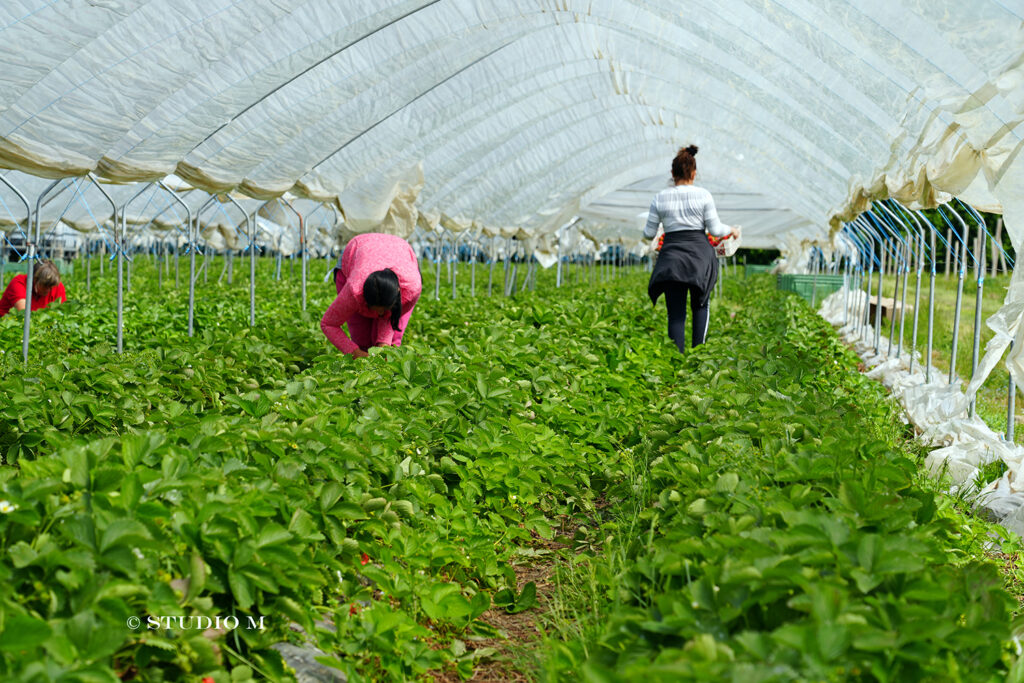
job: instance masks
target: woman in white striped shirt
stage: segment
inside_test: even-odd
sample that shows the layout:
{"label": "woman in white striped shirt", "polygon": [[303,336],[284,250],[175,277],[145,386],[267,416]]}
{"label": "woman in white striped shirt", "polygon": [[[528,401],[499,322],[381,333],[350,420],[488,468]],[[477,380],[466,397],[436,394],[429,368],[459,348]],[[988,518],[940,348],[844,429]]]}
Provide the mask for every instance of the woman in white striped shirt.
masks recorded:
{"label": "woman in white striped shirt", "polygon": [[668,333],[681,353],[685,350],[686,299],[689,294],[692,317],[692,347],[705,342],[708,326],[710,297],[718,277],[718,264],[715,252],[706,235],[737,237],[737,230],[720,223],[711,193],[695,185],[697,145],[691,145],[680,150],[672,162],[673,186],[659,192],[652,201],[644,233],[645,239],[653,239],[660,224],[664,229],[664,241],[649,282],[648,293],[654,305],[664,292],[668,316]]}

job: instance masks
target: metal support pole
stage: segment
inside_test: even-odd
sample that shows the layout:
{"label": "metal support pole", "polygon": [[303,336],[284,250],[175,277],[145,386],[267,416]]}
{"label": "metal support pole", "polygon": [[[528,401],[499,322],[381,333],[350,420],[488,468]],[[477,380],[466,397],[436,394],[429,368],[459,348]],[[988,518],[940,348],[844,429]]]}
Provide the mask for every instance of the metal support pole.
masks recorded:
{"label": "metal support pole", "polygon": [[114,243],[115,247],[117,287],[116,292],[116,350],[118,354],[123,353],[123,325],[124,321],[123,308],[124,282],[123,283],[124,269],[124,236],[123,238],[124,227],[122,226],[120,230],[116,229],[117,224],[115,220],[115,228]]}
{"label": "metal support pole", "polygon": [[[115,243],[118,247],[117,255],[118,259],[118,331],[117,348],[118,354],[122,352],[123,297],[121,275],[121,261],[124,256],[124,233],[126,225],[122,214],[120,243],[115,235]],[[101,193],[110,205],[112,210],[111,219],[116,234],[118,223],[118,209],[111,197],[103,188],[90,172],[87,177],[97,191]],[[39,227],[38,218],[38,206],[37,209],[37,236]],[[31,283],[28,288],[31,290]],[[26,306],[28,310],[28,300]]]}
{"label": "metal support pole", "polygon": [[509,284],[511,272],[510,265],[510,255],[512,239],[508,239],[506,246],[506,251],[504,259],[504,270],[503,295],[507,296],[509,293]]}
{"label": "metal support pole", "polygon": [[[198,238],[200,221],[202,213],[217,200],[217,195],[212,195],[201,206],[196,212],[195,217],[195,232],[196,238]],[[236,200],[229,195],[223,195],[229,202],[234,205],[244,218],[247,229],[250,226],[248,214]],[[227,251],[227,259],[225,267],[227,269],[228,281],[229,286],[232,282],[232,269],[234,249],[230,248]],[[194,256],[191,267],[193,271],[190,275],[190,300],[192,295],[192,288],[194,284],[195,277],[194,272]],[[254,292],[250,291],[250,318],[252,321],[253,313],[253,308]],[[250,234],[255,235],[255,228],[253,228]],[[251,287],[254,287],[254,280],[251,280]],[[255,249],[254,241],[250,246]],[[254,324],[250,321],[250,325]]]}
{"label": "metal support pole", "polygon": [[517,247],[516,253],[517,259],[513,261],[510,281],[507,289],[505,293],[507,297],[515,293],[518,273],[519,258],[519,250]]}
{"label": "metal support pole", "polygon": [[[983,311],[983,296],[985,268],[986,233],[983,226],[979,226],[975,261],[977,282],[973,345],[972,354],[972,381],[977,373],[981,338],[981,327]],[[970,405],[970,417],[976,417],[976,399],[972,398]]]}
{"label": "metal support pole", "polygon": [[843,278],[844,300],[844,305],[843,309],[844,313],[843,320],[844,327],[849,323],[850,313],[850,289],[852,284],[851,267],[851,262],[848,257],[844,267]]}
{"label": "metal support pole", "polygon": [[562,283],[562,270],[563,266],[562,261],[561,240],[559,232],[555,231],[556,245],[556,255],[557,259],[556,272],[556,288],[560,288]]}
{"label": "metal support pole", "polygon": [[863,308],[862,312],[863,316],[861,327],[861,333],[866,332],[870,313],[870,302],[874,270],[874,258],[873,254],[874,247],[873,240],[871,240],[871,254],[872,258],[869,261],[869,267],[867,281],[867,285],[863,302]]}
{"label": "metal support pole", "polygon": [[962,268],[958,270],[958,279],[955,308],[954,316],[950,366],[948,380],[951,385],[956,375],[956,365],[958,342],[958,334],[962,303],[962,299],[965,274]]}
{"label": "metal support pole", "polygon": [[[307,307],[307,257],[306,220],[304,216],[293,207],[291,203],[286,200],[282,197],[277,199],[280,204],[292,211],[297,216],[298,220],[299,253],[301,258],[301,308],[304,312]],[[322,204],[309,214],[312,216],[324,204]],[[279,256],[278,279],[280,279],[280,254]],[[333,206],[331,208],[332,214],[334,211]]]}
{"label": "metal support pole", "polygon": [[[957,232],[949,222],[950,227],[955,232],[958,239],[958,244],[961,248],[958,260],[957,275],[958,279],[956,300],[949,376],[949,383],[952,384],[956,374],[956,366],[959,326],[962,304],[962,299],[966,268],[967,251],[966,246],[966,225],[961,217],[950,208],[951,212],[961,226],[961,231]],[[948,223],[941,206],[938,211]]]}
{"label": "metal support pole", "polygon": [[878,295],[875,313],[874,346],[874,352],[877,356],[879,350],[882,300],[883,292],[884,258],[885,250],[883,245],[882,250],[882,263],[879,269],[878,278]]}
{"label": "metal support pole", "polygon": [[471,297],[475,297],[475,271],[478,249],[478,245],[476,240],[474,240],[470,251],[471,267],[470,265],[471,273]]}
{"label": "metal support pole", "polygon": [[[0,175],[0,181],[14,192],[24,205],[26,210],[25,223],[27,229],[25,233],[27,250],[25,259],[28,261],[26,285],[26,301],[23,331],[23,364],[27,365],[28,359],[31,319],[31,305],[32,301],[35,252],[35,243],[39,239],[40,227],[40,212],[42,200],[60,181],[55,181],[49,185],[37,199],[35,213],[33,214],[30,203],[22,193],[4,177]],[[3,259],[6,263],[7,251],[4,247]],[[35,235],[33,235],[33,218],[35,227]]]}
{"label": "metal support pole", "polygon": [[[22,360],[27,366],[29,361],[29,347],[30,319],[32,315],[32,277],[33,263],[30,259],[25,292],[25,328],[22,340]],[[34,244],[32,240],[32,230],[33,220],[32,206],[19,189],[10,183],[7,179],[0,175],[0,182],[9,187],[25,207],[25,224],[29,229],[25,234],[26,242],[30,246]],[[55,179],[43,192],[36,203],[36,231],[39,232],[39,214],[40,202],[59,181]],[[3,251],[0,255],[0,259],[6,266],[7,260],[7,247],[3,246]],[[0,275],[0,286],[7,285],[3,281],[3,275]],[[31,258],[35,259],[35,252]]]}
{"label": "metal support pole", "polygon": [[458,252],[459,238],[456,238],[453,243],[453,251],[449,258],[451,277],[451,282],[452,300],[456,300],[456,289],[459,253]]}
{"label": "metal support pole", "polygon": [[[196,262],[196,253],[198,249],[198,237],[199,233],[198,220],[192,221],[190,209],[185,205],[187,216],[186,225],[188,231],[190,264],[189,271],[187,326],[187,334],[191,338],[194,333],[195,288],[197,279]],[[205,269],[208,249],[204,252],[203,265]],[[207,275],[204,270],[204,282]],[[175,197],[178,196],[172,192]]]}
{"label": "metal support pole", "polygon": [[[1006,440],[1010,442],[1014,442],[1015,415],[1015,383],[1012,374],[1009,374],[1008,381],[1007,418]],[[1013,349],[1013,340],[1012,339],[1009,346],[1011,354]]]}
{"label": "metal support pole", "polygon": [[895,335],[896,311],[895,309],[897,304],[901,277],[903,269],[902,245],[895,245],[895,255],[893,261],[895,273],[894,291],[893,298],[893,306],[890,312],[890,333],[888,339],[887,350],[886,354],[887,358],[891,356],[893,341]]}
{"label": "metal support pole", "polygon": [[913,372],[919,325],[919,313],[922,271],[924,263],[924,251],[925,247],[923,235],[921,238],[920,236],[916,276],[914,302],[914,311],[912,337],[909,367],[909,372]]}
{"label": "metal support pole", "polygon": [[248,230],[250,259],[250,281],[249,285],[250,295],[250,312],[249,321],[250,327],[255,327],[255,287],[256,265],[256,230],[257,224],[255,212],[251,215],[246,215],[246,221]]}
{"label": "metal support pole", "polygon": [[906,302],[910,269],[911,259],[913,255],[909,240],[905,247],[905,257],[904,264],[902,290],[900,309],[899,336],[898,340],[896,357],[900,359],[902,350],[904,337],[905,317]]}
{"label": "metal support pole", "polygon": [[440,265],[441,253],[440,246],[442,241],[439,237],[435,245],[434,253],[435,277],[435,290],[434,299],[435,301],[439,300],[439,296],[440,280],[441,276],[440,271]]}
{"label": "metal support pole", "polygon": [[929,384],[930,380],[932,362],[934,319],[935,289],[936,271],[934,261],[933,261],[929,279],[929,303],[928,322],[925,365],[925,382]]}
{"label": "metal support pole", "polygon": [[812,289],[811,308],[814,309],[816,308],[816,294],[818,269],[816,267],[813,269],[812,284]]}

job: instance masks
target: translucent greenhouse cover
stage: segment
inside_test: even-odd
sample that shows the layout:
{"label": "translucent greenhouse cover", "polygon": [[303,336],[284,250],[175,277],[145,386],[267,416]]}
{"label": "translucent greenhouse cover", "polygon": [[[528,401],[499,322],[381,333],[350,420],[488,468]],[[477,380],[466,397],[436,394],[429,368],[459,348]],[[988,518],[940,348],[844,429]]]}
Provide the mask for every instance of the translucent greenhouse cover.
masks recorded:
{"label": "translucent greenhouse cover", "polygon": [[622,223],[623,210],[642,213],[650,200],[634,190],[665,184],[673,151],[690,141],[701,145],[700,176],[739,211],[746,234],[758,244],[778,246],[828,236],[829,230],[886,194],[928,205],[953,192],[980,207],[1003,210],[1015,241],[1023,231],[1024,163],[1019,155],[1024,94],[1022,2],[1005,0],[709,1],[647,0],[403,0],[341,3],[334,0],[211,0],[67,2],[6,0],[0,8],[0,165],[48,177],[95,173],[113,180],[155,180],[172,173],[210,192],[237,189],[262,200],[288,192],[337,203],[350,230],[384,229],[409,235],[414,227],[551,232],[575,215],[635,235],[636,221]]}

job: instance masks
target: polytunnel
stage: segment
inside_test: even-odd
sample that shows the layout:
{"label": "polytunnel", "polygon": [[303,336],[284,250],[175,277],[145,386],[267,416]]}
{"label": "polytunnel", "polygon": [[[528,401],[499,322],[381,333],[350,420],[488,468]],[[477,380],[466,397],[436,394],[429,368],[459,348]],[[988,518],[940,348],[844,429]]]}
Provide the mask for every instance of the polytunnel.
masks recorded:
{"label": "polytunnel", "polygon": [[[770,671],[781,680],[937,680],[976,671],[1024,678],[1019,638],[978,594],[991,578],[931,566],[992,548],[936,546],[928,522],[961,512],[917,489],[907,509],[886,507],[920,482],[894,476],[904,465],[888,442],[865,447],[881,464],[868,484],[845,479],[829,510],[858,507],[849,525],[817,513],[819,469],[797,442],[836,452],[828,477],[856,468],[840,456],[862,437],[821,407],[854,396],[838,410],[875,436],[903,419],[932,447],[923,464],[962,496],[976,483],[991,503],[985,514],[1017,534],[1024,532],[1024,449],[1014,443],[1015,393],[1024,383],[1024,279],[984,215],[997,214],[1016,254],[1024,248],[1024,0],[371,0],[8,0],[0,4],[0,281],[24,271],[20,350],[0,349],[1,408],[16,416],[0,429],[0,575],[24,586],[63,586],[27,607],[0,590],[0,678],[22,674],[17,652],[45,652],[39,681],[72,671],[94,646],[105,680],[130,680],[152,667],[222,683],[225,663],[265,680],[290,676],[284,641],[300,631],[322,648],[307,657],[354,677],[413,681],[438,673],[469,679],[507,618],[536,608],[546,584],[516,570],[515,560],[567,549],[636,560],[569,577],[615,599],[616,616],[595,612],[580,633],[609,629],[601,643],[551,645],[546,671],[550,680],[728,680]],[[671,158],[686,145],[700,145],[696,183],[710,192],[723,224],[742,227],[741,249],[780,251],[773,275],[812,278],[809,312],[759,289],[714,283],[724,324],[764,343],[729,341],[734,356],[688,362],[687,372],[617,327],[650,331],[632,291],[620,279],[653,268],[657,249],[642,235],[654,195],[671,185]],[[421,356],[401,347],[406,302],[390,303],[393,330],[375,327],[365,372],[323,353],[329,297],[342,296],[344,247],[367,232],[400,236],[412,247],[433,329]],[[112,620],[136,619],[120,601],[151,595],[136,609],[281,616],[275,642],[235,630],[183,640],[144,626],[157,644],[111,631]],[[934,653],[905,634],[920,626],[866,615],[880,603],[936,606],[938,594],[952,605],[935,620],[976,633]],[[66,254],[80,298],[33,329],[34,261]],[[902,403],[903,414],[882,414],[884,397],[836,373],[849,362],[819,322],[859,354],[862,369]],[[1005,437],[978,419],[987,378],[1009,372]],[[936,276],[956,279],[952,334],[936,329]],[[985,274],[1012,271],[995,315],[983,317]],[[784,468],[752,485],[743,478],[764,464],[744,457],[773,449]],[[67,534],[75,550],[53,555],[35,527]],[[592,518],[633,501],[634,518],[605,527]],[[781,519],[795,535],[759,546],[767,521]],[[744,516],[732,504],[756,506],[787,481],[786,499]],[[389,600],[411,608],[390,622],[372,617]],[[978,533],[1016,558],[1013,542],[987,527]],[[672,544],[655,547],[656,527],[671,523]],[[100,597],[72,618],[79,590]],[[0,341],[14,340],[14,324],[0,313]],[[236,261],[249,292],[229,291]],[[939,346],[949,350],[949,372],[932,364]],[[329,600],[339,601],[329,629],[320,628]],[[740,431],[712,434],[720,414]],[[754,593],[797,597],[749,605]],[[734,366],[747,368],[761,385],[736,380]],[[160,556],[160,570],[123,570]],[[286,300],[257,307],[257,290]],[[113,350],[77,344],[115,338]],[[550,280],[552,299],[529,298]],[[110,572],[119,583],[89,593]],[[501,533],[473,535],[498,519]],[[709,529],[733,539],[719,548]],[[88,348],[105,361],[87,366]]]}

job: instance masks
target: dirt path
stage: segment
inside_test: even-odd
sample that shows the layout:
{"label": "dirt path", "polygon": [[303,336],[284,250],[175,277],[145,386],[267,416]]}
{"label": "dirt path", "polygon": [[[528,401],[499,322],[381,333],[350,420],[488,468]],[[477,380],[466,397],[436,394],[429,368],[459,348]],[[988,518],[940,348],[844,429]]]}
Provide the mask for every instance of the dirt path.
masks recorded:
{"label": "dirt path", "polygon": [[469,680],[475,683],[524,682],[534,680],[535,676],[524,670],[524,654],[537,646],[542,634],[536,625],[539,617],[546,610],[554,588],[550,580],[554,570],[554,559],[539,564],[514,566],[517,593],[521,591],[525,585],[532,581],[536,585],[538,606],[533,609],[511,615],[502,609],[490,609],[479,618],[506,637],[467,641],[467,649],[495,648],[497,653],[483,661],[475,668],[473,676]]}
{"label": "dirt path", "polygon": [[[510,614],[501,608],[490,608],[478,618],[499,633],[500,637],[469,639],[465,640],[467,650],[480,650],[492,647],[496,652],[477,663],[470,681],[474,683],[522,683],[535,680],[536,658],[528,656],[539,644],[542,634],[538,626],[541,617],[548,609],[556,589],[552,579],[562,551],[571,547],[554,540],[545,540],[535,535],[533,547],[550,551],[528,564],[512,564],[515,573],[517,595],[530,582],[535,583],[538,606],[520,613]],[[442,683],[454,683],[462,680],[452,669],[437,674],[433,680]],[[558,534],[563,538],[572,538],[578,525],[563,519]]]}

